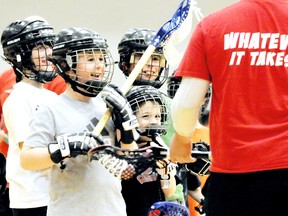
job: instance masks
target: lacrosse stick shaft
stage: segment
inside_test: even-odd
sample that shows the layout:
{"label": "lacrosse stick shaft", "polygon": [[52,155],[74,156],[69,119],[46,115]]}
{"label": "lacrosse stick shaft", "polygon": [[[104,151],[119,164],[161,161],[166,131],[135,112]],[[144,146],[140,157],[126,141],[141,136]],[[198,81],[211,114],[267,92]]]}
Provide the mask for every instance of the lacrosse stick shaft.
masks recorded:
{"label": "lacrosse stick shaft", "polygon": [[[156,48],[154,45],[149,45],[143,54],[139,61],[126,80],[124,84],[121,89],[122,92],[125,96],[133,84],[137,77],[140,73],[145,65]],[[101,132],[104,128],[106,124],[111,116],[112,113],[110,108],[108,108],[94,129],[92,133],[97,136],[99,136]]]}

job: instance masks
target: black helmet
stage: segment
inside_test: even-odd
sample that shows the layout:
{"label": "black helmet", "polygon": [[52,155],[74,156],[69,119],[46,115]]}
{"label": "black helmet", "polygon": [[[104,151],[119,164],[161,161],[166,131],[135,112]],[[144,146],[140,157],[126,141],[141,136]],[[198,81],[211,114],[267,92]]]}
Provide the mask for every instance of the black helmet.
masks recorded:
{"label": "black helmet", "polygon": [[168,98],[169,96],[172,100],[173,99],[176,93],[176,92],[178,89],[182,79],[181,77],[174,77],[173,75],[169,77],[167,81],[167,92]]}
{"label": "black helmet", "polygon": [[[138,53],[143,54],[156,34],[154,30],[139,28],[130,29],[126,32],[118,45],[118,52],[120,56],[120,60],[118,65],[125,75],[125,76],[129,76],[130,71],[128,70],[132,62],[133,64],[133,54]],[[167,79],[169,70],[168,65],[163,53],[163,47],[159,47],[155,49],[153,54],[157,54],[161,57],[160,62],[160,71],[158,77],[154,80],[145,80],[138,77],[135,81],[133,85],[151,85],[156,88],[160,88],[164,84]]]}
{"label": "black helmet", "polygon": [[[86,28],[67,28],[60,31],[56,37],[55,44],[53,48],[53,62],[58,66],[58,72],[66,81],[70,83],[73,90],[86,96],[91,97],[95,97],[106,85],[110,83],[113,75],[114,69],[114,63],[107,44],[105,39],[103,38],[96,32]],[[100,80],[91,79],[87,79],[83,81],[78,80],[82,78],[78,75],[77,66],[77,60],[79,56],[79,53],[83,53],[87,56],[92,56],[95,65],[95,55],[100,53],[103,60],[103,64],[105,64],[105,71],[101,73],[101,77],[102,76]],[[75,74],[72,76],[64,72],[72,70]],[[63,66],[63,62],[65,63]]]}
{"label": "black helmet", "polygon": [[133,113],[137,118],[138,119],[139,117],[139,111],[143,104],[144,104],[148,101],[152,101],[153,103],[154,104],[161,107],[161,125],[157,125],[151,123],[148,128],[144,129],[141,129],[141,124],[138,129],[141,135],[150,136],[155,135],[153,134],[157,133],[161,135],[166,134],[167,131],[169,126],[169,120],[168,109],[165,100],[165,95],[160,91],[154,87],[152,86],[146,85],[142,85],[144,86],[133,86],[128,92],[126,96],[128,101],[130,104],[133,111]]}
{"label": "black helmet", "polygon": [[[41,65],[41,69],[36,67],[40,67],[40,62],[38,66],[33,61],[31,57],[33,48],[34,48],[40,45],[44,46],[45,50],[45,55],[48,56],[47,51],[44,45],[46,45],[52,48],[54,43],[55,35],[54,29],[48,24],[46,20],[41,17],[36,16],[32,16],[22,20],[18,20],[13,22],[5,28],[2,34],[1,38],[1,42],[3,49],[4,56],[7,62],[12,65],[17,76],[17,80],[19,81],[22,79],[22,75],[30,79],[35,80],[38,82],[45,83],[52,81],[55,77],[56,73],[52,71],[51,63],[47,62],[47,65],[45,65],[45,69],[43,69],[43,64]],[[38,57],[39,63],[41,59]]]}

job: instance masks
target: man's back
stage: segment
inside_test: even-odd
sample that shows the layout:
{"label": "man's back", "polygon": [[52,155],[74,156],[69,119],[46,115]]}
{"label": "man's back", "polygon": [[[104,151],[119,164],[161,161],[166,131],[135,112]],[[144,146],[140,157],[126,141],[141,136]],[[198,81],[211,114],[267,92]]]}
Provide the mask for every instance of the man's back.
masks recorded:
{"label": "man's back", "polygon": [[[211,135],[211,144],[213,155],[213,161],[212,170],[218,172],[245,172],[288,167],[288,158],[282,153],[288,151],[288,106],[288,90],[287,86],[288,80],[288,55],[287,51],[288,39],[288,26],[283,24],[288,22],[288,1],[261,1],[243,0],[205,18],[196,28],[188,48],[191,52],[186,53],[187,61],[182,61],[181,66],[187,63],[188,67],[180,66],[181,76],[191,76],[213,81],[213,91],[210,127]],[[263,156],[251,161],[256,152]],[[270,154],[271,147],[275,153]]]}

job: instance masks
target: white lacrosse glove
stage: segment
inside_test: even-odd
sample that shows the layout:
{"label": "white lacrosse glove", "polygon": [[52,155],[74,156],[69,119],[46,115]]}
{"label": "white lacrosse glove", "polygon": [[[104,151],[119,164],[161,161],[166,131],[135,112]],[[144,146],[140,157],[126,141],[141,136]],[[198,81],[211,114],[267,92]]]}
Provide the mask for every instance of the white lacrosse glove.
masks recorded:
{"label": "white lacrosse glove", "polygon": [[157,173],[159,174],[161,178],[161,182],[163,185],[162,189],[169,188],[170,188],[170,179],[176,175],[177,170],[177,166],[176,164],[171,162],[170,160],[166,159],[161,159],[163,160],[158,160],[156,163],[158,167],[159,168],[156,168]]}

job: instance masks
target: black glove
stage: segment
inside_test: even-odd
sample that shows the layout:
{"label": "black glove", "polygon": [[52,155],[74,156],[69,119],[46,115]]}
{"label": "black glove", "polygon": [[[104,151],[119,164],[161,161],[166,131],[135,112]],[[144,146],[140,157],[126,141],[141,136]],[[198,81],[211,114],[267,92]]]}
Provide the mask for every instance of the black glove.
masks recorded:
{"label": "black glove", "polygon": [[205,142],[196,142],[198,143],[193,143],[192,153],[191,156],[197,159],[196,162],[187,164],[185,165],[186,169],[192,173],[200,175],[206,175],[210,174],[210,167],[211,163],[210,156],[211,158],[210,145]]}
{"label": "black glove", "polygon": [[68,157],[75,157],[79,155],[86,155],[88,151],[92,148],[97,146],[99,144],[103,144],[103,142],[99,137],[95,137],[92,133],[86,132],[81,132],[83,133],[65,134],[56,137],[57,141],[55,142],[49,143],[48,148],[50,155],[51,159],[54,163],[58,163],[62,161],[64,159]]}
{"label": "black glove", "polygon": [[205,200],[203,199],[201,199],[201,203],[200,201],[199,205],[197,205],[194,209],[199,213],[201,214],[199,215],[205,214],[205,208],[204,210]]}
{"label": "black glove", "polygon": [[118,88],[118,87],[112,84],[105,86],[102,91],[101,96],[108,107],[112,109],[112,118],[114,122],[116,128],[120,130],[121,132],[121,141],[125,144],[129,144],[138,139],[139,138],[139,134],[137,133],[136,129],[139,125],[135,115],[134,115],[129,103],[126,98],[123,94]]}

